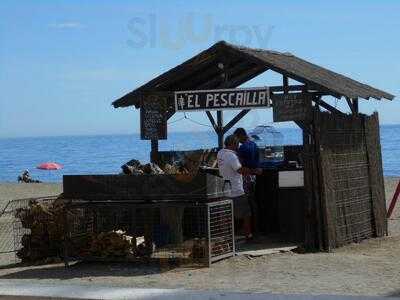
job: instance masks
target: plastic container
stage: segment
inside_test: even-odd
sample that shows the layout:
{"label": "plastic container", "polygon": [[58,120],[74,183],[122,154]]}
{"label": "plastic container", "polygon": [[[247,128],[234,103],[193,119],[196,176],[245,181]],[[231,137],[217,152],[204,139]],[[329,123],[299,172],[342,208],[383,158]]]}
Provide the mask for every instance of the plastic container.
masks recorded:
{"label": "plastic container", "polygon": [[284,164],[284,150],[283,143],[284,137],[282,133],[272,126],[268,125],[260,125],[253,129],[248,134],[252,141],[256,143],[260,150],[260,166],[263,168],[269,168],[278,166]]}

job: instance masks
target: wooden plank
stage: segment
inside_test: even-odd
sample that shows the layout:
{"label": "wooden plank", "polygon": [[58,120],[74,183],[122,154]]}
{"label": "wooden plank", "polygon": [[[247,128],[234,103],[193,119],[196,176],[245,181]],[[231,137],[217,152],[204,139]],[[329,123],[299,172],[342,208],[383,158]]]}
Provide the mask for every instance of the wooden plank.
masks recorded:
{"label": "wooden plank", "polygon": [[368,162],[368,166],[370,181],[371,194],[376,236],[380,237],[386,235],[388,231],[387,223],[385,195],[382,164],[381,149],[379,129],[379,122],[378,113],[375,112],[373,115],[364,119],[365,134]]}
{"label": "wooden plank", "polygon": [[165,97],[151,94],[145,97],[142,101],[140,112],[140,119],[141,139],[148,140],[152,140],[167,139],[167,118],[166,114],[167,108],[167,102]]}
{"label": "wooden plank", "polygon": [[277,94],[271,95],[271,99],[273,104],[273,122],[296,121],[302,121],[309,122],[312,118],[312,110],[311,95],[307,93],[301,92],[299,93],[281,94]]}
{"label": "wooden plank", "polygon": [[250,88],[217,89],[201,90],[179,91],[175,91],[175,111],[190,111],[213,110],[240,109],[247,109],[264,108],[270,106],[269,95],[269,91],[268,87],[252,87]]}

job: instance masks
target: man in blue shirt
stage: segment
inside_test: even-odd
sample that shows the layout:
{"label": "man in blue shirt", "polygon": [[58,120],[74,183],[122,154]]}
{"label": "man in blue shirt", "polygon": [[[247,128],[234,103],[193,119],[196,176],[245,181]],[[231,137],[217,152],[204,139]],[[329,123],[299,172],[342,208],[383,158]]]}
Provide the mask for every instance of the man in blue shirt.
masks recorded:
{"label": "man in blue shirt", "polygon": [[247,133],[244,128],[237,128],[234,132],[234,134],[238,139],[241,144],[238,150],[238,154],[240,159],[243,166],[249,168],[254,169],[259,167],[259,150],[257,144],[250,140],[250,139],[247,134]]}
{"label": "man in blue shirt", "polygon": [[[259,169],[259,150],[257,145],[248,137],[247,133],[244,128],[237,128],[234,132],[234,134],[238,139],[241,144],[238,150],[238,155],[242,166],[247,168],[254,169]],[[255,199],[255,187],[256,179],[255,175],[243,175],[243,186],[244,190],[248,197],[250,205],[252,209],[252,216],[254,227],[256,227],[258,218],[257,213],[257,205]]]}

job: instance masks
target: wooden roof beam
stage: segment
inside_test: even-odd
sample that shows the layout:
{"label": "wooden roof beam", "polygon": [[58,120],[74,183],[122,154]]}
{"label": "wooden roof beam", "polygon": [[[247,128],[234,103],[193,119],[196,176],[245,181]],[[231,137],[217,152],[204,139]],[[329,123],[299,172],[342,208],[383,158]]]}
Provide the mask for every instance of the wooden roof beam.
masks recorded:
{"label": "wooden roof beam", "polygon": [[353,99],[346,97],[346,101],[352,113],[352,114],[357,115],[359,113],[358,108],[358,99]]}
{"label": "wooden roof beam", "polygon": [[318,97],[314,99],[314,102],[325,109],[334,114],[340,115],[344,115],[344,113],[336,108],[332,106],[324,101],[319,97]]}
{"label": "wooden roof beam", "polygon": [[[198,76],[194,77],[188,77],[185,81],[177,82],[176,85],[179,85],[179,90],[200,89],[197,87],[204,85],[205,82],[216,80],[214,81],[221,81],[224,79],[221,75],[221,69],[218,68],[218,62],[220,61],[216,60],[206,68],[202,73],[201,69]],[[229,74],[248,68],[248,63],[244,62],[245,63],[236,61],[235,64],[228,64],[228,69],[226,69],[229,79]],[[233,65],[230,68],[229,65]],[[169,88],[172,90],[175,88]]]}
{"label": "wooden roof beam", "polygon": [[217,132],[218,128],[218,127],[213,116],[210,111],[206,111],[206,114],[215,131]]}

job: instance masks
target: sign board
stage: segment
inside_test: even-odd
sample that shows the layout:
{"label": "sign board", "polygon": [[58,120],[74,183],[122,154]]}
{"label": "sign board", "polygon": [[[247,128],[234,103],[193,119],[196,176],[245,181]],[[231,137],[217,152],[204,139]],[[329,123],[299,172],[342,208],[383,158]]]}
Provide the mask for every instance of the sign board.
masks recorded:
{"label": "sign board", "polygon": [[142,98],[141,105],[140,113],[141,135],[141,139],[146,140],[154,140],[167,139],[167,122],[166,113],[167,103],[166,98],[158,95],[147,95]]}
{"label": "sign board", "polygon": [[301,93],[292,93],[288,94],[276,94],[272,96],[273,108],[273,122],[298,121],[304,121],[312,119],[312,113],[311,96],[307,94]]}
{"label": "sign board", "polygon": [[183,111],[210,110],[242,109],[252,109],[270,107],[270,102],[269,87],[262,87],[260,88],[220,89],[208,90],[179,91],[175,92],[175,108],[176,112]]}

